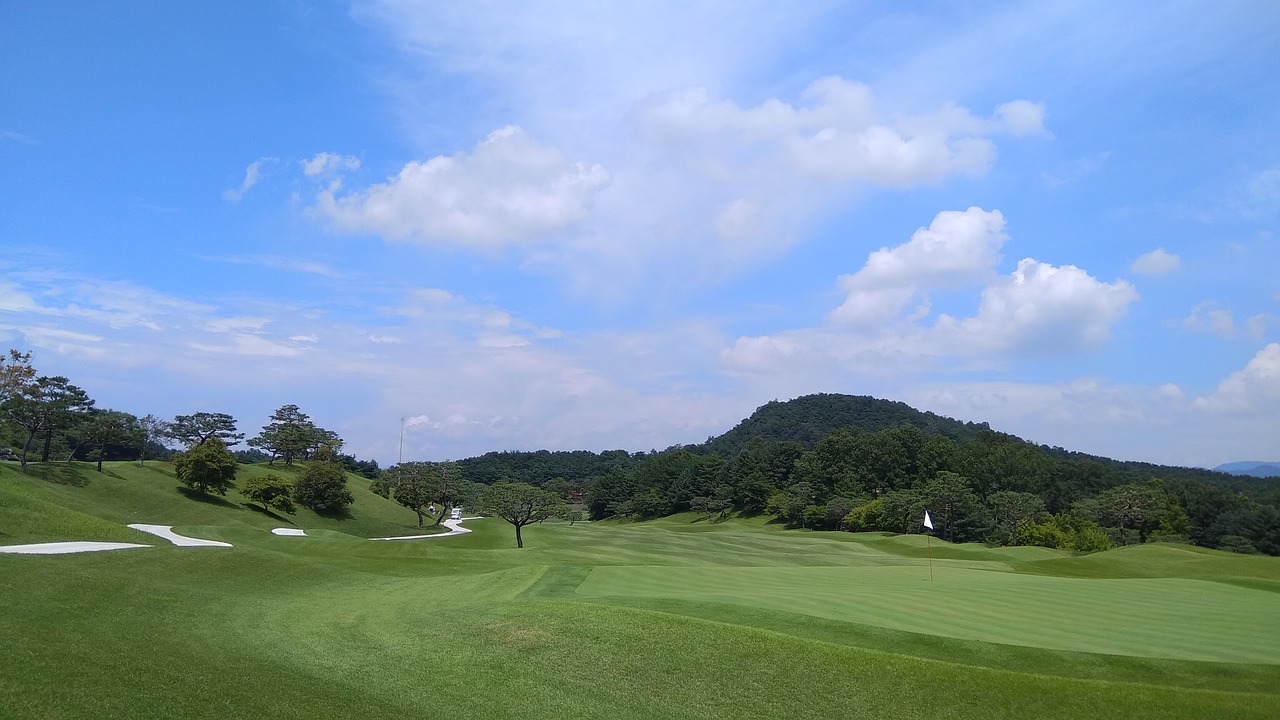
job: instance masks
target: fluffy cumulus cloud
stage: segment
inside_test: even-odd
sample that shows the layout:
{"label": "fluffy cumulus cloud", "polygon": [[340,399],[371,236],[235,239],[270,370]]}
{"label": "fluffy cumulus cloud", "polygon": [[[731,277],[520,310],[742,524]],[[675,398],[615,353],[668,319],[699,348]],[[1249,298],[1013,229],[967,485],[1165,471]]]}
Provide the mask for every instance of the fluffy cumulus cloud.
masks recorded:
{"label": "fluffy cumulus cloud", "polygon": [[830,314],[832,322],[866,325],[880,323],[897,318],[905,306],[922,292],[959,288],[979,282],[993,275],[1000,258],[999,251],[1008,237],[1003,231],[1004,219],[1000,212],[972,207],[965,211],[945,211],[938,214],[928,228],[919,228],[907,243],[891,248],[882,248],[870,254],[866,263],[857,273],[840,277],[841,288],[848,294],[844,303]]}
{"label": "fluffy cumulus cloud", "polygon": [[[1091,351],[1103,344],[1139,294],[1123,278],[1107,283],[1072,265],[1055,266],[1026,258],[1007,276],[998,276],[999,251],[1007,240],[1001,213],[972,208],[939,213],[929,227],[918,229],[907,243],[874,251],[860,270],[839,280],[847,299],[829,315],[826,327],[790,330],[768,336],[740,338],[722,353],[722,360],[731,373],[747,375],[780,372],[801,367],[808,373],[851,371],[866,373],[899,372],[959,359],[1009,360],[1016,357],[1061,355]],[[931,319],[929,292],[981,287],[975,314],[966,318],[941,313]]]}
{"label": "fluffy cumulus cloud", "polygon": [[1206,411],[1236,413],[1273,412],[1280,400],[1280,343],[1271,343],[1258,352],[1243,369],[1233,373],[1220,383],[1214,392],[1195,399],[1195,406]]}
{"label": "fluffy cumulus cloud", "polygon": [[539,143],[518,127],[508,126],[491,133],[469,153],[434,157],[422,162],[411,162],[384,183],[344,193],[336,183],[318,194],[315,209],[335,231],[376,234],[390,239],[491,248],[534,241],[565,230],[588,216],[592,196],[608,185],[611,177],[601,165],[569,161],[558,149]]}
{"label": "fluffy cumulus cloud", "polygon": [[971,318],[956,319],[946,315],[939,317],[935,332],[955,347],[970,351],[1046,355],[1080,352],[1096,349],[1110,337],[1111,326],[1126,314],[1130,304],[1139,299],[1136,290],[1127,281],[1101,282],[1081,269],[1070,265],[1057,267],[1028,258],[1020,261],[1014,273],[983,290],[978,313]]}
{"label": "fluffy cumulus cloud", "polygon": [[897,189],[939,182],[953,175],[983,175],[995,160],[996,151],[991,134],[1025,135],[1043,133],[1044,107],[1021,99],[1000,105],[990,118],[982,118],[961,107],[947,105],[924,115],[883,117],[868,86],[833,76],[820,79],[807,86],[796,105],[775,98],[746,109],[729,100],[713,100],[705,88],[689,88],[653,95],[637,104],[632,118],[641,135],[657,145],[674,148],[699,171],[728,178],[741,175],[747,167],[760,174],[783,171],[831,183],[856,182]]}
{"label": "fluffy cumulus cloud", "polygon": [[1162,275],[1178,270],[1182,262],[1178,255],[1167,252],[1161,247],[1140,256],[1131,263],[1130,269],[1133,273],[1144,275]]}

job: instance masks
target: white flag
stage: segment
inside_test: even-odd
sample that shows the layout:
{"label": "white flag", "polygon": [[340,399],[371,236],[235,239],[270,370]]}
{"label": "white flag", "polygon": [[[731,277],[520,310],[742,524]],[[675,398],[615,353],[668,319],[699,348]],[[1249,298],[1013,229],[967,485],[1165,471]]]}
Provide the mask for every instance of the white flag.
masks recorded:
{"label": "white flag", "polygon": [[935,528],[934,527],[929,514],[926,509],[924,517],[923,525],[931,530]]}

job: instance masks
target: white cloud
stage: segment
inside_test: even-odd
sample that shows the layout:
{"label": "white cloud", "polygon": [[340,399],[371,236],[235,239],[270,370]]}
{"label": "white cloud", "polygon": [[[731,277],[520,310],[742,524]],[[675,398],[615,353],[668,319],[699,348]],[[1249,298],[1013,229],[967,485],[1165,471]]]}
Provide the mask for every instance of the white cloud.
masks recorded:
{"label": "white cloud", "polygon": [[568,161],[558,149],[538,143],[516,126],[505,127],[491,133],[469,154],[435,157],[423,162],[411,162],[385,183],[340,195],[336,185],[318,194],[315,209],[335,231],[377,234],[390,239],[491,248],[530,242],[561,232],[587,217],[592,196],[609,184],[610,175],[602,166]]}
{"label": "white cloud", "polygon": [[23,312],[33,310],[37,307],[33,298],[13,283],[0,281],[0,310],[11,312]]}
{"label": "white cloud", "polygon": [[1194,403],[1197,408],[1215,412],[1236,413],[1248,413],[1257,412],[1274,413],[1280,402],[1280,343],[1271,343],[1258,352],[1242,370],[1233,373],[1220,383],[1214,392],[1196,399]]}
{"label": "white cloud", "polygon": [[980,282],[992,276],[1000,258],[999,251],[1008,237],[1003,231],[1004,219],[999,211],[988,212],[976,207],[963,211],[943,211],[938,214],[928,228],[917,229],[909,242],[892,248],[883,248],[870,254],[866,263],[857,273],[841,277],[839,283],[848,294],[844,303],[830,314],[832,322],[862,325],[879,323],[897,318],[905,306],[918,294],[936,290],[953,289]]}
{"label": "white cloud", "polygon": [[1267,331],[1270,326],[1280,324],[1280,319],[1270,313],[1264,312],[1253,315],[1247,319],[1245,325],[1251,337],[1255,340],[1262,340],[1265,336]]}
{"label": "white cloud", "polygon": [[796,173],[828,183],[856,182],[885,187],[904,188],[937,183],[952,175],[982,175],[995,159],[995,146],[987,136],[997,134],[1023,135],[1042,132],[1043,107],[1021,100],[1000,105],[991,119],[977,118],[964,108],[948,105],[928,114],[881,119],[870,87],[838,77],[825,77],[810,84],[801,95],[802,105],[793,105],[774,98],[747,109],[727,100],[712,100],[705,88],[686,88],[650,96],[636,105],[632,119],[641,135],[657,145],[673,148],[696,170],[723,180],[745,174]]}
{"label": "white cloud", "polygon": [[[997,278],[995,271],[1005,241],[1004,217],[997,211],[970,210],[940,212],[928,228],[919,229],[906,244],[873,252],[858,273],[841,277],[840,283],[847,296],[843,304],[828,315],[828,327],[789,330],[761,337],[742,337],[721,352],[721,362],[732,375],[747,376],[801,372],[812,378],[855,372],[877,375],[906,374],[945,363],[971,367],[994,367],[1018,357],[1066,355],[1091,351],[1102,345],[1139,295],[1127,281],[1102,282],[1076,266],[1055,266],[1024,258],[1010,275]],[[964,318],[942,313],[930,324],[929,291],[962,289],[984,284],[975,314]],[[913,312],[903,316],[914,300]]]}
{"label": "white cloud", "polygon": [[351,156],[345,156],[337,153],[321,152],[309,160],[301,160],[300,164],[305,175],[311,177],[330,175],[343,170],[355,170],[361,168],[361,163],[358,158]]}
{"label": "white cloud", "polygon": [[969,351],[1045,355],[1081,352],[1097,348],[1109,338],[1111,326],[1126,314],[1130,304],[1138,299],[1138,294],[1128,282],[1121,280],[1109,283],[1099,281],[1080,268],[1069,265],[1057,267],[1029,259],[1022,259],[1012,274],[984,290],[977,316],[958,320],[945,315],[939,317],[935,332],[958,347]]}
{"label": "white cloud", "polygon": [[1230,339],[1236,336],[1236,326],[1231,310],[1216,307],[1212,301],[1205,301],[1194,306],[1190,314],[1180,322],[1180,326],[1184,329],[1196,332],[1206,332]]}
{"label": "white cloud", "polygon": [[1130,266],[1130,270],[1136,274],[1149,275],[1163,275],[1179,269],[1181,261],[1178,255],[1167,252],[1161,247],[1137,257]]}
{"label": "white cloud", "polygon": [[263,167],[275,162],[277,158],[265,157],[254,161],[247,166],[244,178],[239,187],[225,190],[223,194],[224,199],[231,202],[237,202],[253,187],[260,181]]}
{"label": "white cloud", "polygon": [[1045,133],[1044,122],[1046,110],[1044,105],[1022,100],[1017,100],[996,106],[995,116],[1004,131],[1015,136],[1037,135]]}

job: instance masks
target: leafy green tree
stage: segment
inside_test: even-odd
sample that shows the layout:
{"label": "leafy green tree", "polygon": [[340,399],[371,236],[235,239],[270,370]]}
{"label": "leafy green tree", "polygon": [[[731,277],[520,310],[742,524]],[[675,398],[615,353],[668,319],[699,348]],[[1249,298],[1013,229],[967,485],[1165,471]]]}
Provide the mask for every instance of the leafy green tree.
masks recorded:
{"label": "leafy green tree", "polygon": [[564,512],[564,504],[558,495],[524,483],[497,483],[486,488],[480,498],[480,505],[482,512],[498,516],[514,526],[518,549],[523,547],[521,530],[526,525],[539,522]]}
{"label": "leafy green tree", "polygon": [[10,349],[7,355],[0,355],[0,405],[32,384],[36,377],[34,368],[30,365],[31,353],[20,353],[16,350]]}
{"label": "leafy green tree", "polygon": [[894,531],[898,526],[898,519],[887,514],[885,510],[885,498],[877,498],[852,509],[844,518],[843,523],[845,530],[852,532],[881,531]]}
{"label": "leafy green tree", "polygon": [[1094,552],[1110,549],[1114,545],[1106,532],[1095,521],[1076,513],[1047,514],[1035,521],[1028,521],[1018,528],[1018,539],[1021,544],[1048,547],[1077,552]]}
{"label": "leafy green tree", "polygon": [[185,447],[190,448],[203,444],[212,438],[218,438],[227,448],[236,445],[244,438],[244,434],[237,431],[235,419],[231,416],[223,413],[198,412],[191,415],[177,415],[168,428],[168,436]]}
{"label": "leafy green tree", "polygon": [[[397,502],[414,511],[417,516],[419,529],[423,527],[427,507],[438,500],[441,494],[441,484],[432,467],[425,463],[412,462],[399,464],[384,471],[383,479],[373,487],[374,491]],[[443,508],[437,516],[444,516]]]}
{"label": "leafy green tree", "polygon": [[889,491],[882,495],[884,516],[895,519],[893,531],[907,534],[914,525],[918,525],[923,516],[924,508],[924,500],[918,491],[907,489]]}
{"label": "leafy green tree", "polygon": [[322,459],[308,462],[294,484],[293,495],[296,502],[320,514],[337,514],[354,502],[354,497],[347,487],[345,473],[342,466],[331,461],[326,454]]}
{"label": "leafy green tree", "polygon": [[958,533],[962,539],[972,539],[977,526],[981,525],[981,503],[965,478],[957,473],[944,470],[936,473],[935,477],[924,482],[920,492],[925,509],[930,510],[937,535],[950,542],[956,542]]}
{"label": "leafy green tree", "polygon": [[1145,542],[1147,533],[1157,525],[1160,517],[1165,511],[1166,499],[1160,489],[1149,484],[1133,483],[1108,489],[1098,496],[1096,506],[1100,512],[1101,518],[1107,524],[1118,529],[1121,545],[1127,544],[1127,530],[1137,530],[1139,534],[1139,542]]}
{"label": "leafy green tree", "polygon": [[168,422],[153,415],[149,414],[138,419],[139,465],[143,467],[148,448],[157,443],[163,438],[168,436],[170,427]]}
{"label": "leafy green tree", "polygon": [[295,458],[303,457],[309,449],[318,445],[324,438],[321,431],[297,405],[291,404],[280,407],[273,413],[268,424],[264,426],[258,437],[250,439],[247,443],[250,447],[263,449],[270,453],[269,466],[278,457],[284,460],[285,465],[292,465]]}
{"label": "leafy green tree", "polygon": [[203,495],[215,492],[224,496],[227,490],[233,487],[238,465],[234,457],[218,437],[210,437],[205,442],[174,456],[175,473],[182,484]]}
{"label": "leafy green tree", "polygon": [[631,500],[631,509],[634,516],[641,518],[655,518],[671,514],[673,505],[671,498],[657,488],[650,488],[635,495]]}
{"label": "leafy green tree", "polygon": [[240,494],[250,500],[259,503],[266,512],[273,509],[292,514],[296,509],[293,500],[293,482],[274,473],[263,476],[259,476],[248,479],[240,489]]}
{"label": "leafy green tree", "polygon": [[55,428],[67,425],[78,415],[88,412],[94,403],[85,392],[61,376],[41,376],[31,382],[17,387],[3,405],[3,410],[9,421],[26,432],[26,437],[20,454],[21,470],[26,471],[28,453],[36,435],[45,432],[47,453],[49,440]]}
{"label": "leafy green tree", "polygon": [[1043,500],[1036,494],[1006,490],[1002,490],[992,494],[988,500],[994,514],[1008,533],[1011,545],[1019,545],[1019,529],[1025,523],[1033,521],[1046,510]]}
{"label": "leafy green tree", "polygon": [[138,418],[128,413],[111,410],[107,410],[90,416],[87,426],[86,438],[98,448],[97,459],[97,471],[101,473],[103,460],[107,454],[108,446],[114,444],[128,444],[132,446],[141,430]]}

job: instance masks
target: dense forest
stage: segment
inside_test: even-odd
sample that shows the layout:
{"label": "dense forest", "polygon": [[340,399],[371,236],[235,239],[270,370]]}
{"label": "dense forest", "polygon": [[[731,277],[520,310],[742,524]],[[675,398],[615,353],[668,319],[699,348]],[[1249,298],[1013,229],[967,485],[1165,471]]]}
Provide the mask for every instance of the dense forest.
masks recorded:
{"label": "dense forest", "polygon": [[770,515],[789,526],[829,530],[919,532],[924,511],[930,511],[937,535],[949,540],[1038,545],[1085,551],[1131,543],[1164,540],[1245,552],[1280,554],[1280,481],[1229,475],[1206,470],[1120,461],[1030,443],[980,424],[964,423],[886,400],[834,394],[821,394],[765,404],[731,431],[702,443],[650,452],[496,452],[458,462],[463,474],[474,482],[524,482],[557,490],[568,500],[583,503],[593,520],[614,517],[644,519],[693,510],[714,521],[734,513]]}

